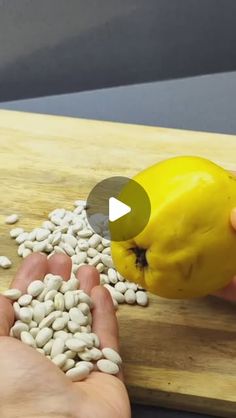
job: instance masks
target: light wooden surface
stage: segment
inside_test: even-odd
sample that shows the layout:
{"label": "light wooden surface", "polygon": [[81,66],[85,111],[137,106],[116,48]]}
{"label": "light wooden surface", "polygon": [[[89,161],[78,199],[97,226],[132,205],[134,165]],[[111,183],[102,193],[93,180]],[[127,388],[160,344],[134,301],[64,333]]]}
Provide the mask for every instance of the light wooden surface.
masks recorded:
{"label": "light wooden surface", "polygon": [[[89,191],[98,181],[113,175],[122,175],[131,176],[141,169],[159,160],[176,155],[190,154],[208,157],[229,169],[236,169],[236,137],[139,126],[135,126],[15,112],[0,111],[0,163],[1,195],[0,218],[0,253],[10,257],[14,264],[12,270],[0,271],[0,289],[6,288],[20,261],[16,253],[17,245],[8,237],[10,227],[4,224],[5,216],[15,212],[21,215],[20,225],[29,230],[38,225],[46,218],[49,211],[57,207],[71,208],[73,200],[86,197]],[[236,307],[213,298],[194,301],[170,301],[151,296],[151,305],[146,308],[124,306],[119,309],[119,317],[122,355],[125,361],[125,370],[126,380],[130,394],[135,401],[209,413],[226,417],[236,417]]]}

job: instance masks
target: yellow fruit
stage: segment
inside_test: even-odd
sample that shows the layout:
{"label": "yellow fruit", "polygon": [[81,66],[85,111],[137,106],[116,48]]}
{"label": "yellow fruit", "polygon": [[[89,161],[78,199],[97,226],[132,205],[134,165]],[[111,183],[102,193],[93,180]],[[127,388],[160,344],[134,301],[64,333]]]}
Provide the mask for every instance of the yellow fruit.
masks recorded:
{"label": "yellow fruit", "polygon": [[217,165],[205,159],[196,157],[177,157],[159,163],[141,172],[133,178],[146,190],[151,202],[151,215],[148,223],[142,232],[131,240],[112,243],[112,257],[117,270],[128,280],[136,282],[151,292],[167,298],[191,298],[207,295],[227,285],[236,273],[236,234],[230,223],[230,212],[236,205],[236,177]]}

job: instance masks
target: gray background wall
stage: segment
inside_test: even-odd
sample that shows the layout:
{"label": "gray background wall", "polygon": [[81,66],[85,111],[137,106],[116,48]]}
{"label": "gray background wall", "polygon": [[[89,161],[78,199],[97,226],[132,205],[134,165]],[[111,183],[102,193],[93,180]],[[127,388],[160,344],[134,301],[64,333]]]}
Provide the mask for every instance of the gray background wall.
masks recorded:
{"label": "gray background wall", "polygon": [[82,90],[118,85],[222,71],[236,70],[236,50],[235,46],[236,34],[235,24],[236,0],[71,0],[0,0],[0,101],[6,100]]}

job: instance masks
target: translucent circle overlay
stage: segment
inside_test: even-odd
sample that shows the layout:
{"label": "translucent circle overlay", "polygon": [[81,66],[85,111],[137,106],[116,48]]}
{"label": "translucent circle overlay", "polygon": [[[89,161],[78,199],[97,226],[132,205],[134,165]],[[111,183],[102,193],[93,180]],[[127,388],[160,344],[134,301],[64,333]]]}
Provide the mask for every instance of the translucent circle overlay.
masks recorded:
{"label": "translucent circle overlay", "polygon": [[[114,241],[124,241],[129,240],[140,234],[149,221],[151,210],[151,206],[149,198],[146,192],[142,186],[134,180],[127,177],[116,176],[114,177],[110,177],[96,184],[89,194],[86,204],[86,212],[88,221],[94,232],[107,239]],[[111,197],[115,198],[130,207],[131,211],[113,222],[109,221],[109,200]]]}

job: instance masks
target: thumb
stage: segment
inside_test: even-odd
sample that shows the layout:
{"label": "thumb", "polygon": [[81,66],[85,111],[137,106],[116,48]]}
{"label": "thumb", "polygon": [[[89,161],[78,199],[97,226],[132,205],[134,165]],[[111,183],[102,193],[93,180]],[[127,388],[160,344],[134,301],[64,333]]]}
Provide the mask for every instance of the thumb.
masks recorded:
{"label": "thumb", "polygon": [[231,213],[231,218],[230,216],[231,223],[234,229],[236,230],[236,208],[234,208]]}
{"label": "thumb", "polygon": [[13,325],[14,317],[14,312],[10,300],[1,295],[0,296],[0,337],[3,336],[8,336],[10,331],[11,326]]}

